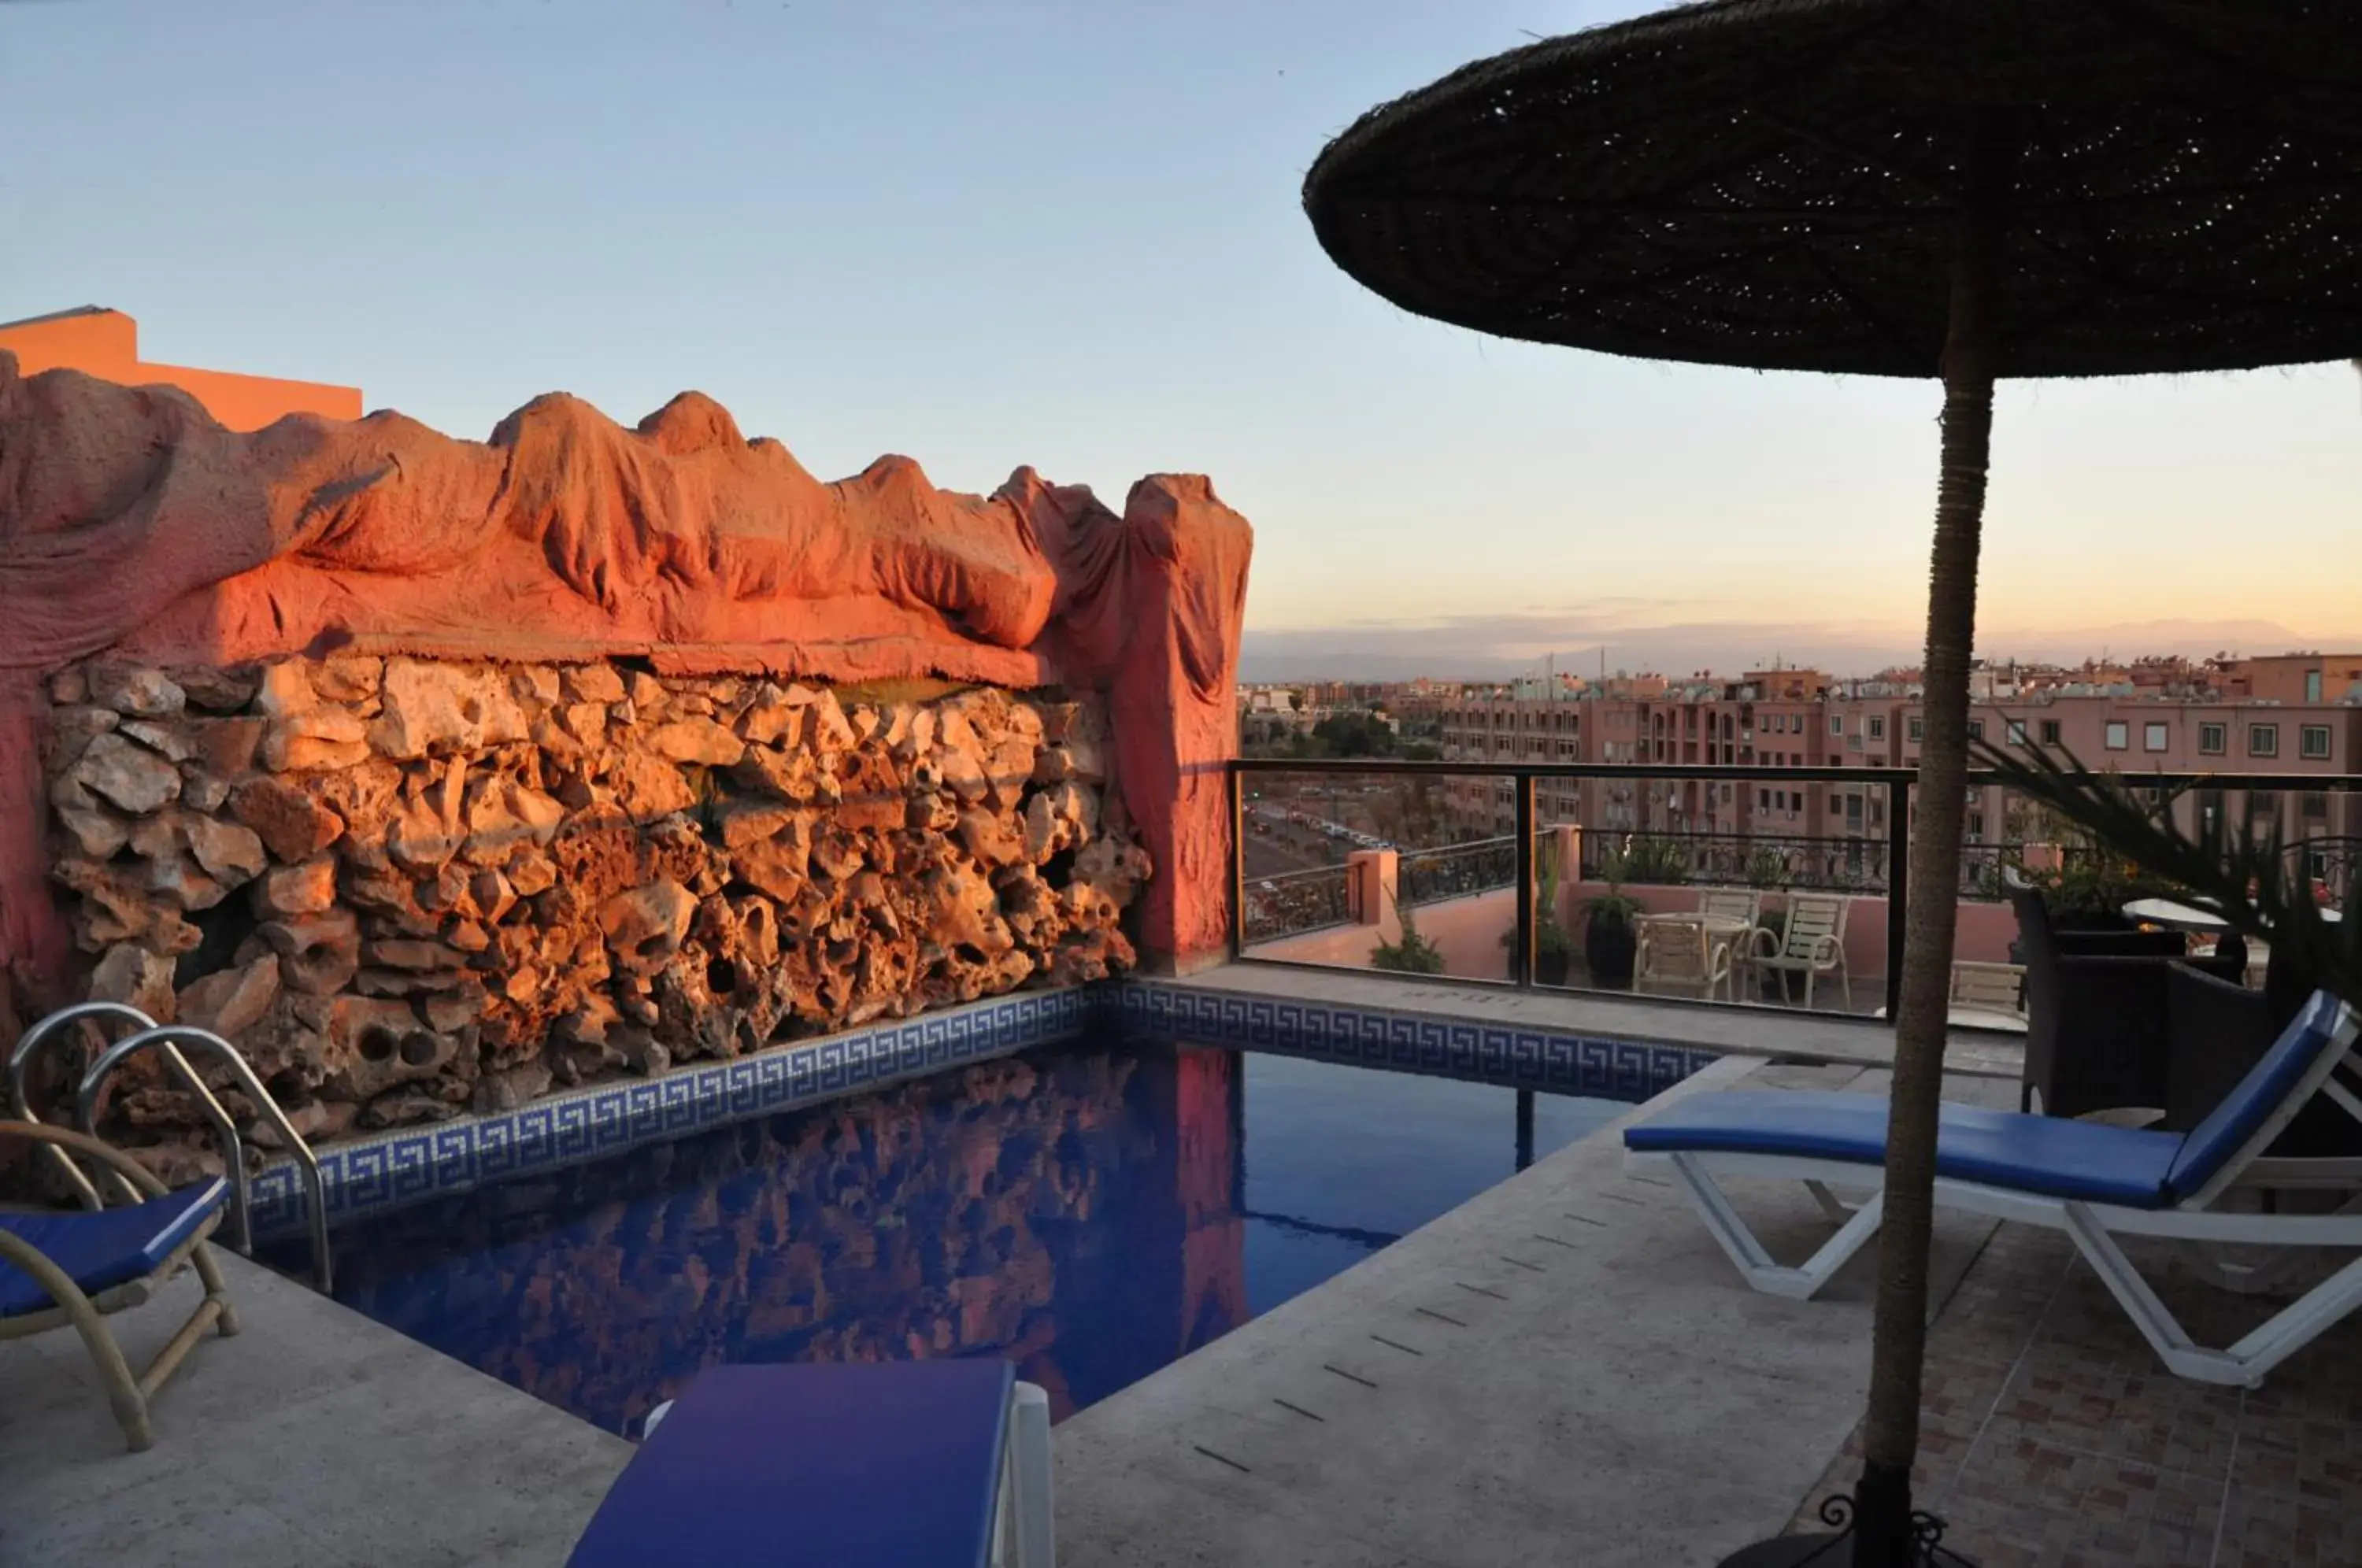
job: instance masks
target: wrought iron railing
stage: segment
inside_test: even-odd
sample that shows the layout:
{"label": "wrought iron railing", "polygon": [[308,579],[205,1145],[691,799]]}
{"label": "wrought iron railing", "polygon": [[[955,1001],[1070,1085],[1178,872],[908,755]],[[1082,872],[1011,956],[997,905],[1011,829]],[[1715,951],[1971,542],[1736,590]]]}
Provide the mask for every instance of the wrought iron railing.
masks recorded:
{"label": "wrought iron railing", "polygon": [[1517,882],[1518,840],[1513,836],[1499,836],[1437,848],[1400,853],[1397,868],[1398,895],[1407,901],[1418,904],[1513,886]]}
{"label": "wrought iron railing", "polygon": [[1586,878],[1646,884],[1699,882],[1771,889],[1785,887],[1870,892],[1885,889],[1890,845],[1882,832],[1878,837],[1793,834],[1629,831],[1584,833],[1582,842],[1582,873]]}
{"label": "wrought iron railing", "polygon": [[1249,943],[1261,943],[1345,922],[1352,917],[1348,898],[1348,868],[1343,865],[1283,873],[1245,882],[1243,891],[1244,940]]}

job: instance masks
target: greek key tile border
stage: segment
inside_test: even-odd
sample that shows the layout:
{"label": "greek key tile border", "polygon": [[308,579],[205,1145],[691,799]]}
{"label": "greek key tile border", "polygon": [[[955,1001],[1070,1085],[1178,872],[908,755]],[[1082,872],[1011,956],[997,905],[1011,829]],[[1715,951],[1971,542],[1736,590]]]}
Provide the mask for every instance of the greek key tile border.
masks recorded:
{"label": "greek key tile border", "polygon": [[[1072,988],[989,999],[914,1018],[783,1044],[732,1061],[687,1065],[654,1078],[610,1082],[554,1094],[507,1112],[475,1115],[327,1145],[317,1154],[331,1222],[517,1175],[581,1162],[644,1143],[865,1090],[1076,1036],[1112,1010],[1109,988]],[[273,1236],[301,1230],[306,1210],[303,1181],[293,1162],[282,1158],[259,1172],[251,1187],[256,1232]]]}
{"label": "greek key tile border", "polygon": [[1163,1036],[1512,1087],[1637,1101],[1649,1099],[1718,1059],[1714,1052],[1671,1044],[1507,1027],[1398,1009],[1318,1002],[1157,980],[1124,982],[1118,998],[1121,1025],[1128,1033]]}
{"label": "greek key tile border", "polygon": [[[1503,1027],[1397,1009],[1315,1002],[1134,977],[1119,983],[999,997],[911,1019],[780,1045],[728,1062],[691,1064],[654,1078],[605,1083],[549,1096],[508,1112],[470,1116],[329,1145],[319,1153],[330,1222],[530,1172],[579,1163],[639,1144],[899,1082],[1080,1035],[1095,1024],[1119,1024],[1127,1033],[1227,1045],[1499,1085],[1639,1101],[1716,1061],[1716,1054],[1676,1045]],[[295,1165],[282,1158],[258,1174],[252,1187],[257,1234],[278,1236],[302,1229],[306,1198]]]}

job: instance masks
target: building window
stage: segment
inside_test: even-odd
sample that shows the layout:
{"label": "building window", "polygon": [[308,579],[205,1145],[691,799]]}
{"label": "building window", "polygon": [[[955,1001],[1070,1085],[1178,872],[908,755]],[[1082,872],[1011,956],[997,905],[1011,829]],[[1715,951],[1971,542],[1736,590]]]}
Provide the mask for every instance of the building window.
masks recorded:
{"label": "building window", "polygon": [[1771,811],[1771,791],[1767,790],[1759,790],[1759,810],[1766,812]]}
{"label": "building window", "polygon": [[2104,743],[2106,749],[2119,751],[2127,749],[2129,745],[2128,724],[2122,721],[2111,721],[2106,723],[2104,731]]}
{"label": "building window", "polygon": [[2315,821],[2325,820],[2327,813],[2327,797],[2325,793],[2309,791],[2301,794],[2301,813],[2303,818]]}
{"label": "building window", "polygon": [[2146,723],[2144,729],[2144,750],[2150,753],[2162,753],[2168,749],[2169,725],[2159,722]]}
{"label": "building window", "polygon": [[1883,716],[1874,715],[1868,719],[1868,732],[1870,739],[1876,740],[1884,738],[1885,727]]}
{"label": "building window", "polygon": [[1982,812],[1970,812],[1966,816],[1966,841],[1972,844],[1981,843],[1983,837],[1984,817]]}
{"label": "building window", "polygon": [[2276,724],[2250,724],[2248,731],[2247,751],[2249,756],[2258,757],[2276,756],[2278,753],[2278,730]]}
{"label": "building window", "polygon": [[2046,745],[2056,745],[2060,743],[2061,734],[2060,722],[2054,720],[2040,721],[2040,734],[2042,744]]}
{"label": "building window", "polygon": [[2018,720],[2006,720],[2005,736],[2007,744],[2016,746],[2025,746],[2028,743],[2028,735],[2025,723]]}
{"label": "building window", "polygon": [[1967,722],[1967,737],[1971,740],[1982,740],[1984,732],[1981,720],[1972,718]]}
{"label": "building window", "polygon": [[2323,674],[2320,670],[2307,671],[2304,676],[2304,701],[2308,703],[2320,703],[2323,699]]}
{"label": "building window", "polygon": [[2300,727],[2300,756],[2310,759],[2327,759],[2331,754],[2331,729],[2325,725],[2304,725]]}
{"label": "building window", "polygon": [[1841,714],[1831,714],[1829,718],[1829,734],[1833,735],[1841,735],[1844,732],[1843,718]]}
{"label": "building window", "polygon": [[1908,741],[1920,742],[1924,738],[1924,718],[1915,715],[1908,718],[1906,733]]}
{"label": "building window", "polygon": [[2199,725],[2199,751],[2205,755],[2223,755],[2226,749],[2226,725],[2219,723],[2203,723]]}

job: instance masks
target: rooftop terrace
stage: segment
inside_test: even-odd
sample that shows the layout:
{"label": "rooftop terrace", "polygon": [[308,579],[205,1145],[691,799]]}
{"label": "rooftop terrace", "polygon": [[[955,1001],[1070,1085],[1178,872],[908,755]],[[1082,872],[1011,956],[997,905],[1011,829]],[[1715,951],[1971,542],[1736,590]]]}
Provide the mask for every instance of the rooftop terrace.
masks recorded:
{"label": "rooftop terrace", "polygon": [[[1871,1259],[1859,1257],[1819,1300],[1795,1303],[1748,1291],[1670,1186],[1626,1171],[1614,1126],[1564,1149],[1333,1279],[1068,1420],[1055,1433],[1063,1563],[1699,1563],[1796,1520],[1850,1476],[1867,1371]],[[247,1563],[557,1563],[630,1452],[627,1444],[260,1269],[229,1259],[247,1331],[204,1346],[159,1401],[155,1449],[126,1455],[77,1344],[58,1334],[13,1347],[0,1365],[0,1562],[182,1564],[194,1547]],[[1940,1220],[1921,1485],[1979,1562],[2350,1563],[2362,1410],[2362,1324],[2337,1329],[2253,1394],[2166,1377],[2092,1276],[2054,1237],[1958,1216]],[[1364,1006],[1707,1046],[1731,1053],[1668,1092],[1732,1086],[1884,1091],[1883,1032],[1863,1023],[1236,966],[1189,981],[1195,995]],[[1949,1055],[1948,1099],[2014,1105],[2016,1064],[2009,1043],[1964,1035]],[[1808,1247],[1827,1228],[1800,1189],[1742,1188],[1741,1206],[1775,1247]],[[2168,1271],[2165,1294],[2202,1330],[2220,1329],[2255,1306]],[[186,1282],[127,1321],[134,1358],[168,1329]]]}

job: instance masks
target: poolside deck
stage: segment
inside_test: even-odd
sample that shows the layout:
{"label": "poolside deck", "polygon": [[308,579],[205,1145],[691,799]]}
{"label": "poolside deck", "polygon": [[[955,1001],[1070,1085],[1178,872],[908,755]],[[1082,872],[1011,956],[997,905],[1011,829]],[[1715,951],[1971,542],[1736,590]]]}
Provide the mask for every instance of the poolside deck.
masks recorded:
{"label": "poolside deck", "polygon": [[[1176,984],[1288,1002],[1319,1002],[1429,1013],[1460,1021],[1674,1045],[1792,1063],[1892,1066],[1893,1053],[1893,1027],[1869,1016],[1781,1008],[1688,1002],[1662,998],[1563,989],[1528,989],[1462,980],[1428,980],[1361,969],[1250,962],[1229,962],[1175,981],[1142,979],[1140,985]],[[2024,1058],[2024,1035],[1984,1030],[1954,1030],[1947,1041],[1946,1069],[1962,1077],[2018,1079]]]}
{"label": "poolside deck", "polygon": [[[1329,1282],[1061,1425],[1056,1439],[1061,1561],[1085,1564],[1472,1564],[1578,1561],[1587,1565],[1701,1563],[1784,1526],[1853,1430],[1866,1395],[1871,1260],[1866,1253],[1815,1303],[1785,1301],[1748,1292],[1670,1185],[1626,1176],[1612,1127],[1556,1154]],[[1856,1066],[1773,1066],[1735,1058],[1699,1074],[1673,1094],[1737,1082],[1876,1089],[1885,1075]],[[1991,1222],[1948,1217],[1939,1224],[1936,1277],[1941,1300],[1992,1232]],[[1750,1215],[1794,1244],[1827,1231],[1803,1191],[1766,1189]],[[1955,1098],[2014,1102],[2014,1089],[1990,1079],[1954,1078]]]}
{"label": "poolside deck", "polygon": [[[557,1568],[631,1450],[629,1444],[231,1253],[222,1259],[244,1327],[238,1337],[203,1341],[155,1403],[156,1445],[142,1454],[127,1452],[78,1338],[65,1331],[0,1347],[0,1564],[7,1568],[177,1568],[216,1562],[248,1568],[402,1568],[444,1565]],[[193,1277],[182,1276],[156,1303],[113,1320],[138,1367],[198,1299]]]}
{"label": "poolside deck", "polygon": [[[1546,1159],[1332,1280],[1065,1423],[1056,1430],[1060,1561],[1070,1568],[1193,1564],[1705,1564],[1737,1545],[1805,1518],[1824,1488],[1849,1483],[1867,1376],[1871,1253],[1811,1303],[1748,1292],[1672,1188],[1626,1175],[1613,1126]],[[126,1455],[76,1342],[56,1334],[0,1352],[0,1566],[558,1563],[630,1451],[622,1441],[252,1265],[227,1259],[248,1332],[202,1345],[158,1404],[156,1449]],[[2255,1393],[2202,1387],[2164,1376],[2092,1276],[2048,1235],[1951,1217],[1939,1224],[1937,1316],[1929,1353],[1922,1491],[1983,1568],[2073,1563],[2353,1564],[2362,1553],[2362,1320],[2344,1324]],[[1732,1055],[1672,1092],[1730,1083],[1883,1092],[1882,1031],[1841,1021],[1511,993],[1247,968],[1193,980],[1308,996],[1375,983],[1379,1001],[1665,1041],[1727,1026],[1783,1060]],[[1800,1190],[1742,1188],[1739,1201],[1774,1246],[1806,1247],[1827,1226]],[[1973,1038],[1945,1085],[1952,1099],[2014,1105],[2015,1066]],[[2257,1306],[2168,1275],[2160,1289],[2204,1331],[2256,1311]],[[152,1308],[121,1320],[135,1359],[171,1329],[170,1311]]]}

